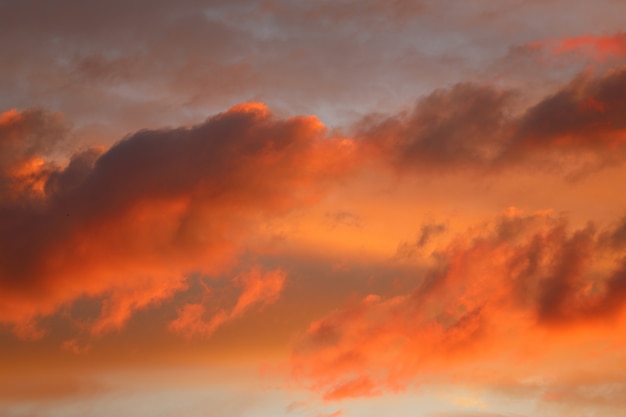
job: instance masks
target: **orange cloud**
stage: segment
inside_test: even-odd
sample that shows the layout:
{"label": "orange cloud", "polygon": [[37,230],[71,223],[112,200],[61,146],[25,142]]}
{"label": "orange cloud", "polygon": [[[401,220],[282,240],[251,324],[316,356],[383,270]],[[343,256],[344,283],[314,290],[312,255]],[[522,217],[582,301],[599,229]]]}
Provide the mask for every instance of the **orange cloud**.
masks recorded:
{"label": "orange cloud", "polygon": [[53,171],[53,167],[46,163],[43,158],[49,155],[67,139],[68,128],[61,115],[48,113],[38,110],[29,110],[21,112],[14,110],[10,110],[0,114],[0,197],[4,203],[17,202],[23,199],[40,197],[43,193],[43,189],[48,176]]}
{"label": "orange cloud", "polygon": [[276,270],[263,274],[258,266],[250,270],[248,273],[239,275],[235,278],[235,282],[243,287],[243,290],[237,301],[229,317],[234,318],[238,317],[245,313],[249,308],[257,304],[262,305],[274,303],[280,295],[283,289],[285,281],[285,273],[280,270]]}
{"label": "orange cloud", "polygon": [[220,327],[227,322],[242,316],[250,309],[255,306],[259,308],[277,301],[284,287],[286,275],[282,270],[275,270],[263,273],[258,265],[245,273],[239,275],[233,280],[237,286],[243,287],[234,307],[229,311],[222,309],[218,310],[210,319],[204,318],[208,314],[206,303],[186,304],[178,311],[178,318],[169,323],[169,329],[174,332],[182,334],[189,338],[196,336],[202,336],[207,337],[211,335]]}
{"label": "orange cloud", "polygon": [[[9,325],[24,338],[42,337],[37,320],[84,296],[101,302],[101,314],[90,323],[90,334],[97,335],[121,328],[136,311],[162,302],[186,287],[189,274],[212,276],[228,273],[245,240],[255,234],[260,222],[315,203],[336,181],[357,169],[389,167],[419,175],[467,170],[484,173],[529,167],[568,172],[621,162],[626,151],[624,113],[626,109],[626,70],[620,69],[595,77],[584,75],[517,115],[510,109],[516,93],[472,84],[459,84],[447,90],[437,90],[417,103],[411,111],[389,116],[371,115],[356,125],[354,139],[332,135],[315,116],[301,116],[284,119],[277,118],[261,103],[244,103],[192,127],[138,131],[108,149],[94,148],[77,152],[63,165],[59,150],[68,138],[68,128],[60,116],[39,111],[9,111],[0,117],[0,267],[0,322]],[[207,312],[193,304],[180,312],[185,322],[198,322]],[[338,210],[328,220],[360,227],[360,217]],[[233,312],[245,311],[257,295],[248,293]],[[215,316],[215,328],[229,319],[227,313]],[[556,290],[545,298],[560,303]],[[271,291],[263,286],[255,291]]]}
{"label": "orange cloud", "polygon": [[361,376],[340,384],[324,394],[323,399],[327,401],[341,400],[346,398],[369,397],[377,394],[377,388],[370,378]]}
{"label": "orange cloud", "polygon": [[620,116],[626,108],[626,94],[624,94],[626,83],[626,69],[616,69],[596,78],[584,73],[559,91],[531,107],[517,122],[515,139],[504,158],[512,158],[515,153],[526,155],[543,151],[571,155],[577,152],[592,152],[609,161],[613,158],[609,155],[617,153],[621,157],[626,140],[626,124]]}
{"label": "orange cloud", "polygon": [[[119,330],[128,320],[135,311],[162,300],[170,298],[176,292],[185,289],[186,285],[182,276],[174,277],[153,275],[143,279],[139,276],[134,276],[132,284],[111,288],[102,304],[100,317],[91,325],[91,334],[98,335],[114,330]],[[165,286],[163,282],[167,283]]]}
{"label": "orange cloud", "polygon": [[[0,201],[0,322],[10,325],[23,337],[36,337],[42,334],[36,325],[38,319],[81,297],[89,297],[101,301],[101,315],[90,324],[92,334],[97,335],[122,327],[135,311],[160,302],[185,288],[188,274],[219,275],[229,268],[245,238],[251,234],[259,220],[279,215],[316,201],[325,190],[331,179],[348,171],[353,164],[353,146],[352,141],[331,137],[316,117],[308,116],[278,119],[261,103],[238,105],[196,126],[166,130],[144,130],[129,136],[109,149],[90,149],[74,154],[64,168],[53,154],[65,131],[57,116],[38,111],[10,112],[2,115],[0,129],[0,192],[11,197]],[[237,317],[261,299],[272,301],[283,287],[278,275],[270,275],[259,281],[252,274],[240,277],[244,291],[232,314]]]}
{"label": "orange cloud", "polygon": [[594,346],[607,344],[618,350],[624,345],[620,335],[625,325],[622,315],[626,301],[626,246],[613,240],[623,225],[599,232],[592,224],[571,232],[564,219],[541,213],[526,215],[510,211],[493,224],[474,227],[433,252],[424,254],[423,263],[430,266],[420,277],[419,284],[411,293],[387,297],[369,295],[312,323],[294,346],[292,368],[294,379],[330,400],[339,400],[356,396],[367,396],[402,390],[411,384],[443,381],[460,383],[487,384],[518,383],[547,373],[563,383],[574,373],[595,370],[612,371],[612,360],[595,356]]}
{"label": "orange cloud", "polygon": [[411,111],[389,116],[377,114],[371,115],[362,120],[358,128],[357,136],[362,138],[365,151],[386,159],[392,164],[396,166],[424,171],[472,168],[478,166],[492,164],[507,144],[509,121],[506,108],[514,95],[509,91],[499,91],[488,86],[480,86],[472,84],[458,84],[447,90],[437,90],[419,101]]}

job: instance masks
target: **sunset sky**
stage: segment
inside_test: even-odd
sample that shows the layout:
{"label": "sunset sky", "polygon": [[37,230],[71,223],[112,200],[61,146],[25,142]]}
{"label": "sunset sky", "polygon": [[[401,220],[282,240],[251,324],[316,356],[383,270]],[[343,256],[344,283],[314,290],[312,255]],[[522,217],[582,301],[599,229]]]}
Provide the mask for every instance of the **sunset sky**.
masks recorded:
{"label": "sunset sky", "polygon": [[126,417],[626,417],[626,3],[622,0],[177,0],[0,0],[0,417]]}

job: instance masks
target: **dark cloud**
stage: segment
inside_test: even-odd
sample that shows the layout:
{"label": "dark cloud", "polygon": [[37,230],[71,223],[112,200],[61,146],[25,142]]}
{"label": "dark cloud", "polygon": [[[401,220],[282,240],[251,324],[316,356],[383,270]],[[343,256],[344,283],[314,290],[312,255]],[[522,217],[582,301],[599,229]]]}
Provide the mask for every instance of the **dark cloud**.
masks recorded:
{"label": "dark cloud", "polygon": [[558,92],[544,99],[528,110],[520,119],[518,123],[515,141],[508,151],[509,155],[522,154],[535,151],[560,152],[587,150],[605,154],[623,150],[625,122],[621,116],[626,109],[626,69],[617,69],[599,77],[584,75],[579,76]]}
{"label": "dark cloud", "polygon": [[[357,141],[331,136],[315,117],[275,118],[263,104],[241,104],[196,126],[136,132],[108,149],[94,148],[75,153],[64,167],[55,155],[68,138],[68,128],[60,116],[39,111],[4,112],[0,128],[2,153],[0,183],[6,198],[1,207],[3,238],[0,242],[0,283],[16,296],[2,308],[5,321],[18,316],[30,324],[34,315],[50,313],[60,303],[84,295],[101,295],[131,276],[144,275],[144,264],[156,267],[145,275],[158,277],[131,290],[142,300],[133,302],[119,293],[105,310],[125,321],[130,311],[184,287],[183,274],[204,269],[196,264],[205,256],[208,270],[230,258],[254,218],[274,216],[315,201],[335,179],[355,166],[381,160],[403,170],[417,170],[423,174],[467,169],[482,172],[508,168],[534,169],[538,160],[568,167],[568,157],[591,154],[601,164],[622,159],[624,152],[620,114],[625,101],[626,70],[617,70],[599,78],[581,77],[516,117],[507,110],[514,93],[468,84],[436,91],[419,102],[412,111],[392,117],[371,116],[361,123]],[[526,249],[528,262],[518,272],[521,289],[532,275],[541,318],[559,321],[569,316],[603,314],[597,300],[567,311],[563,310],[578,298],[588,246],[595,247],[596,231],[589,230],[570,242],[555,231],[553,236],[538,235]],[[530,220],[517,219],[499,223],[497,236],[506,241],[524,233]],[[617,295],[606,296],[607,306],[621,304],[622,278],[619,272],[605,285]],[[425,245],[441,227],[425,228],[415,242],[403,249],[406,254]],[[329,219],[336,224],[361,224],[352,212],[335,212]],[[437,288],[439,282],[433,272],[422,288]],[[80,283],[76,277],[98,271],[94,279]],[[611,234],[613,243],[621,240],[619,227]],[[550,268],[541,264],[543,257],[551,258]],[[178,266],[173,271],[160,267],[167,263]],[[39,299],[39,307],[12,308],[29,305]],[[546,255],[541,249],[547,245],[555,251]],[[569,117],[571,111],[578,111],[576,121]],[[116,275],[114,286],[106,277]],[[523,291],[518,298],[530,298]],[[540,280],[534,275],[545,272]]]}
{"label": "dark cloud", "polygon": [[618,249],[626,247],[626,216],[617,223],[614,229],[610,232],[603,234],[602,237],[603,242],[616,249]]}
{"label": "dark cloud", "polygon": [[372,115],[362,120],[357,129],[357,136],[362,138],[365,149],[389,159],[390,164],[402,170],[449,172],[468,170],[483,172],[522,167],[526,169],[533,165],[542,169],[560,172],[581,173],[610,164],[622,163],[626,149],[624,131],[626,125],[622,116],[626,108],[626,69],[617,69],[601,76],[581,75],[555,93],[543,99],[519,114],[512,111],[515,92],[499,90],[487,85],[459,84],[445,90],[438,90],[420,100],[412,110],[392,116]]}
{"label": "dark cloud", "polygon": [[383,156],[391,158],[391,163],[406,168],[413,168],[419,170],[443,170],[481,167],[491,165],[506,144],[509,119],[507,112],[507,103],[514,97],[511,92],[500,92],[490,87],[470,84],[459,84],[448,90],[438,90],[419,101],[411,111],[390,117],[379,115],[372,115],[362,121],[358,135],[362,137],[366,145],[371,145],[376,153],[381,152]]}
{"label": "dark cloud", "polygon": [[[323,125],[315,117],[276,118],[261,104],[252,103],[238,106],[195,126],[168,130],[144,130],[131,135],[107,150],[91,149],[75,154],[64,168],[43,163],[32,168],[40,184],[16,204],[6,200],[1,204],[0,279],[3,293],[0,317],[3,322],[32,323],[33,317],[51,313],[54,309],[83,295],[104,296],[102,328],[116,327],[123,323],[133,310],[167,297],[185,287],[184,276],[190,272],[216,271],[228,262],[242,237],[247,235],[254,219],[278,215],[316,200],[325,189],[328,180],[350,169],[353,147],[350,141],[329,138]],[[7,152],[2,155],[11,165],[41,154],[56,142],[47,140],[48,129],[26,130],[10,125],[1,138]],[[41,125],[46,118],[38,113],[14,112],[2,117],[19,120],[32,118]],[[6,175],[2,178],[29,183],[32,179]]]}

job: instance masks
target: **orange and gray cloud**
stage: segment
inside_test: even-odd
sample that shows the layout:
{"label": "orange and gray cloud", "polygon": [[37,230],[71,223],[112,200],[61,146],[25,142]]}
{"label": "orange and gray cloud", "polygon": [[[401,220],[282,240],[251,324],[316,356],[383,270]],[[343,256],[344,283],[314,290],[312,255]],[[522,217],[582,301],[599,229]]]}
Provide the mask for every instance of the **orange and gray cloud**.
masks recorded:
{"label": "orange and gray cloud", "polygon": [[[48,314],[80,297],[101,297],[101,315],[91,326],[94,335],[120,328],[136,310],[158,303],[187,288],[188,274],[217,274],[232,264],[244,238],[252,236],[257,222],[315,203],[337,179],[363,168],[380,169],[381,164],[425,176],[468,169],[484,173],[526,169],[537,166],[561,172],[576,170],[591,157],[596,166],[621,163],[624,153],[622,113],[625,101],[626,71],[616,70],[600,77],[582,76],[516,116],[508,110],[515,94],[485,86],[461,83],[448,90],[439,90],[419,101],[411,112],[392,116],[371,116],[358,125],[354,140],[331,133],[315,116],[301,116],[283,119],[273,116],[265,105],[254,103],[242,104],[192,127],[138,131],[109,148],[90,148],[74,153],[65,165],[60,155],[70,134],[61,117],[39,111],[9,112],[2,115],[2,189],[6,197],[3,206],[3,232],[0,282],[5,292],[0,318],[24,337],[42,335],[36,328],[36,317]],[[359,217],[339,211],[334,221],[349,221],[360,226]],[[199,318],[205,314],[201,305],[189,308],[182,316]],[[563,292],[557,285],[554,296]]]}
{"label": "orange and gray cloud", "polygon": [[[594,346],[608,344],[618,349],[624,344],[619,335],[624,327],[623,313],[626,302],[626,248],[623,244],[607,246],[607,237],[615,236],[623,226],[601,231],[591,224],[571,231],[564,219],[541,213],[525,215],[516,210],[510,210],[493,224],[478,225],[455,237],[447,244],[432,251],[422,251],[422,262],[431,267],[419,275],[417,287],[405,294],[386,296],[372,294],[349,304],[312,323],[296,344],[292,359],[292,369],[295,380],[322,394],[329,401],[401,391],[414,384],[448,382],[485,385],[522,384],[525,379],[548,373],[555,379],[555,386],[568,383],[572,374],[588,372],[613,372],[612,361],[594,357]],[[565,348],[568,353],[563,359],[566,365],[553,357]]]}
{"label": "orange and gray cloud", "polygon": [[60,114],[47,113],[39,109],[20,112],[12,110],[0,114],[0,197],[5,204],[18,201],[24,198],[34,198],[43,191],[46,176],[52,168],[48,166],[43,158],[67,146],[69,126],[65,122]]}
{"label": "orange and gray cloud", "polygon": [[[264,105],[252,103],[235,107],[196,126],[180,129],[136,132],[107,150],[89,149],[74,155],[65,167],[51,159],[43,159],[45,147],[55,144],[39,134],[45,116],[35,113],[10,112],[4,115],[2,144],[5,148],[2,181],[8,191],[22,193],[3,202],[0,279],[3,292],[0,320],[17,326],[53,312],[60,306],[81,297],[103,297],[101,316],[94,324],[93,333],[117,329],[128,319],[133,311],[169,297],[186,286],[186,276],[191,273],[214,274],[224,269],[233,259],[241,239],[250,233],[258,219],[274,216],[315,201],[324,190],[323,184],[335,175],[345,172],[351,165],[352,147],[348,140],[329,138],[324,127],[315,117],[275,118]],[[40,157],[44,162],[25,174],[13,167]],[[235,316],[247,309],[250,293],[244,292]]]}
{"label": "orange and gray cloud", "polygon": [[[523,1],[503,4],[477,0],[470,9],[451,9],[448,3],[426,0],[358,1],[319,1],[312,4],[278,0],[243,0],[235,3],[218,0],[182,0],[174,6],[170,2],[158,0],[92,2],[24,0],[2,2],[0,16],[0,42],[6,62],[0,70],[0,110],[37,105],[71,114],[85,141],[110,140],[147,126],[183,125],[242,101],[259,100],[287,114],[317,114],[331,126],[383,108],[394,111],[410,100],[431,90],[433,86],[444,86],[464,80],[475,80],[486,65],[499,59],[508,46],[582,34],[615,33],[623,28],[624,6],[611,0],[603,0],[601,6],[555,0],[542,3]],[[504,77],[521,75],[524,82],[537,76],[513,66]],[[567,8],[568,14],[555,12]],[[613,12],[600,13],[603,8]]]}
{"label": "orange and gray cloud", "polygon": [[621,163],[624,157],[625,127],[622,115],[626,104],[626,70],[619,68],[598,76],[582,74],[563,87],[520,112],[514,112],[514,100],[518,92],[501,90],[488,85],[458,84],[448,89],[436,91],[422,99],[409,111],[394,115],[374,114],[365,118],[358,126],[357,136],[361,138],[365,148],[402,170],[433,171],[447,173],[468,170],[488,173],[532,163],[549,170],[574,173],[583,169],[599,168],[607,164]]}
{"label": "orange and gray cloud", "polygon": [[[3,347],[0,400],[7,416],[106,415],[112,410],[129,409],[131,414],[185,414],[348,416],[367,414],[401,415],[412,412],[425,415],[509,415],[503,402],[522,416],[623,415],[626,301],[626,200],[620,188],[626,169],[625,1],[472,1],[462,8],[440,0],[240,0],[121,1],[9,0],[0,2],[0,341]],[[273,359],[284,360],[291,353],[293,379],[279,393],[241,375],[243,370],[262,360],[264,377],[274,373]],[[210,384],[194,384],[177,366],[210,371]],[[492,215],[509,206],[513,207],[494,220]],[[143,372],[165,366],[164,374]]]}

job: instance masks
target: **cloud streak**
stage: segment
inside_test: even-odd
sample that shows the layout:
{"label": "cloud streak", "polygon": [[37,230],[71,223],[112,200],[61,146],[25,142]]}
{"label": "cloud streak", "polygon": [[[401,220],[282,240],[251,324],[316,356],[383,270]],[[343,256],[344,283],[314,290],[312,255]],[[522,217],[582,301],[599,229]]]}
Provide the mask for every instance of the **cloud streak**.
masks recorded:
{"label": "cloud streak", "polygon": [[206,303],[198,303],[186,304],[178,310],[178,317],[167,326],[171,331],[181,334],[188,338],[196,336],[206,337],[210,336],[220,327],[226,323],[242,316],[251,309],[255,307],[259,309],[277,301],[281,294],[285,285],[286,275],[283,271],[279,270],[264,272],[257,266],[248,271],[237,276],[233,280],[235,285],[242,288],[235,305],[230,310],[220,309],[209,318],[205,318],[208,309]]}
{"label": "cloud streak", "polygon": [[602,36],[588,35],[534,43],[533,46],[539,48],[548,49],[552,54],[557,55],[576,53],[590,56],[598,61],[604,61],[614,57],[622,57],[626,55],[626,34],[620,32],[610,36]]}

